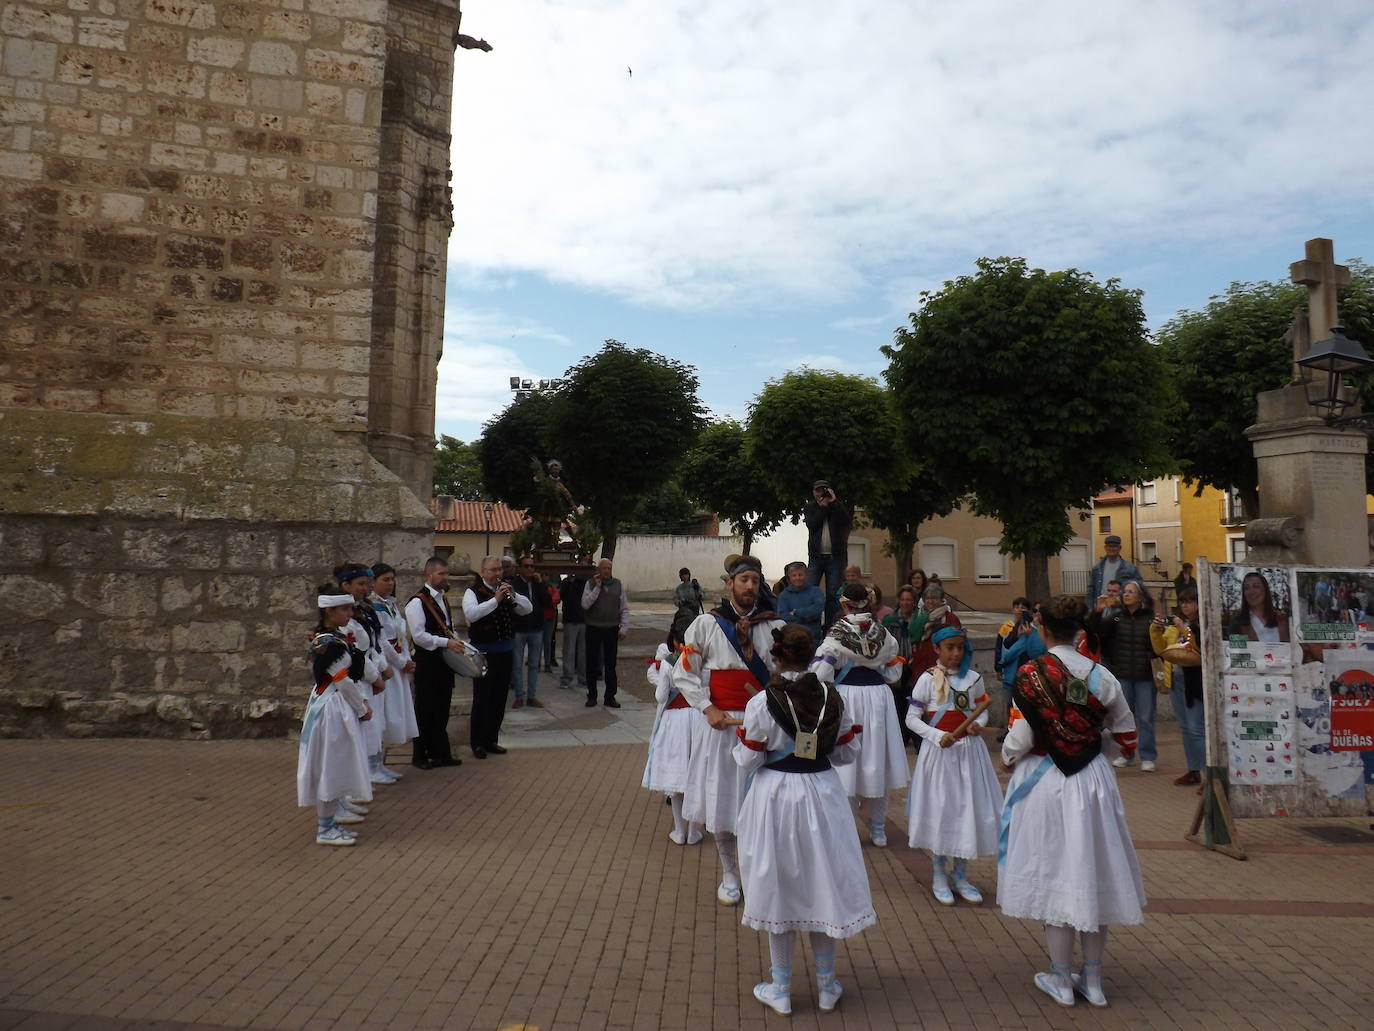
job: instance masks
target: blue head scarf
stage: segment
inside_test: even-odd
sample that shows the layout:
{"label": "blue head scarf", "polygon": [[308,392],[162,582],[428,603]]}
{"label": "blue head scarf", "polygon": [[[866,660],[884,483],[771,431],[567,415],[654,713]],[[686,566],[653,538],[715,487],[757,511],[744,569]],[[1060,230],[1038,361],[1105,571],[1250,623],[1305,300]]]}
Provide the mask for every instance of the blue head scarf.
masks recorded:
{"label": "blue head scarf", "polygon": [[938,631],[932,636],[931,640],[934,645],[938,646],[942,641],[957,637],[962,638],[965,646],[964,653],[958,672],[961,677],[967,674],[972,665],[973,650],[969,641],[966,629],[959,627],[951,627],[947,626]]}

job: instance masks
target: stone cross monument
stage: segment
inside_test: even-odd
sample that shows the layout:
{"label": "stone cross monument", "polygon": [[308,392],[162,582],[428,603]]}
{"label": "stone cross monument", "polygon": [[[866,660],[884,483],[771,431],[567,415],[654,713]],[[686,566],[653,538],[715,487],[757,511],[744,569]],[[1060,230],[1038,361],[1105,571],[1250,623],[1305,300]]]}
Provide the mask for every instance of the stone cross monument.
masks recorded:
{"label": "stone cross monument", "polygon": [[1290,266],[1291,279],[1309,289],[1306,320],[1296,319],[1287,336],[1294,348],[1294,383],[1258,395],[1258,421],[1244,432],[1252,443],[1258,469],[1261,517],[1248,524],[1246,536],[1249,559],[1257,563],[1274,562],[1360,567],[1370,563],[1370,536],[1366,511],[1365,456],[1369,447],[1364,430],[1330,426],[1308,406],[1303,370],[1295,364],[1311,343],[1326,339],[1338,324],[1337,289],[1349,281],[1349,269],[1334,263],[1332,240],[1320,238],[1306,242],[1306,257]]}

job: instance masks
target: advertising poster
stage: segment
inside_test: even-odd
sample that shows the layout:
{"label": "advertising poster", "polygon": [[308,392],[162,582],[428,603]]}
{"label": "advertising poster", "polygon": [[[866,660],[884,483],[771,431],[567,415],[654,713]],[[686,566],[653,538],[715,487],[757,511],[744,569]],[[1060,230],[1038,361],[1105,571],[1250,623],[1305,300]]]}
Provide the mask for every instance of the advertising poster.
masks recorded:
{"label": "advertising poster", "polygon": [[1292,612],[1288,570],[1280,567],[1249,567],[1233,565],[1217,566],[1221,606],[1221,631],[1225,641],[1228,660],[1235,669],[1290,669],[1292,661],[1290,644]]}
{"label": "advertising poster", "polygon": [[1295,695],[1291,680],[1284,676],[1261,676],[1239,675],[1225,678],[1224,733],[1232,782],[1244,784],[1291,784],[1297,781],[1295,726]]}
{"label": "advertising poster", "polygon": [[1374,750],[1374,651],[1359,648],[1327,651],[1325,665],[1330,701],[1330,742],[1332,752]]}
{"label": "advertising poster", "polygon": [[1368,570],[1300,570],[1296,572],[1297,640],[1303,643],[1347,642],[1374,643],[1374,618],[1369,611],[1374,605],[1374,575]]}
{"label": "advertising poster", "polygon": [[[1324,663],[1314,662],[1300,666],[1294,675],[1297,703],[1297,744],[1300,767],[1304,775],[1317,781],[1329,798],[1363,798],[1365,784],[1374,782],[1374,751],[1359,753],[1334,750],[1332,746],[1332,714],[1330,676]],[[1323,653],[1338,664],[1363,661],[1355,649],[1332,649]]]}

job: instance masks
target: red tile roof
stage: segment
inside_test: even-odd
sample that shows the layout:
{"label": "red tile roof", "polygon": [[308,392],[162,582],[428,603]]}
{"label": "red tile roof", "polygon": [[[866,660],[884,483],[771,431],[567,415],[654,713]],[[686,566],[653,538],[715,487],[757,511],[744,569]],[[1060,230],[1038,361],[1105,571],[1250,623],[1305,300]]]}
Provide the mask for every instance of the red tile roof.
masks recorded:
{"label": "red tile roof", "polygon": [[1108,504],[1127,501],[1131,500],[1133,496],[1133,487],[1129,486],[1121,490],[1113,489],[1104,491],[1093,498],[1095,504]]}
{"label": "red tile roof", "polygon": [[437,519],[436,530],[440,532],[481,533],[488,531],[487,515],[484,508],[488,503],[492,507],[490,529],[492,533],[509,533],[520,529],[524,524],[525,513],[521,510],[514,510],[499,502],[463,501],[440,495],[433,498],[430,506]]}

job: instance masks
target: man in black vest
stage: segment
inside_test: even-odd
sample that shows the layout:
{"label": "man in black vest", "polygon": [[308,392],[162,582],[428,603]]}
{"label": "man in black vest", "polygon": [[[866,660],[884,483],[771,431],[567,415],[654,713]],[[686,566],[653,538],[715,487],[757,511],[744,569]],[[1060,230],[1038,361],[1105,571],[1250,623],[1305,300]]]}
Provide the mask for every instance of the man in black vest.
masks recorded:
{"label": "man in black vest", "polygon": [[515,623],[517,616],[530,614],[533,610],[531,602],[516,592],[512,584],[501,576],[502,560],[500,556],[486,556],[481,564],[481,578],[463,594],[463,611],[469,625],[470,642],[485,654],[488,664],[486,676],[474,680],[470,728],[470,746],[476,759],[484,759],[490,754],[503,755],[507,750],[499,745],[498,738],[504,714],[506,694],[510,687],[514,652]]}
{"label": "man in black vest", "polygon": [[449,569],[445,559],[435,556],[427,560],[424,570],[425,584],[406,604],[405,615],[414,648],[415,671],[414,675],[415,707],[418,735],[413,741],[413,765],[420,769],[460,765],[462,761],[452,757],[447,730],[455,675],[444,661],[443,649],[462,651],[462,644],[453,637],[451,618],[446,597]]}
{"label": "man in black vest", "polygon": [[629,627],[628,593],[622,581],[612,576],[612,561],[603,557],[598,564],[595,577],[586,584],[582,598],[586,627],[588,707],[597,705],[597,681],[603,670],[606,682],[604,703],[607,707],[620,708],[620,703],[615,699],[618,683],[616,667],[619,642],[624,639]]}

